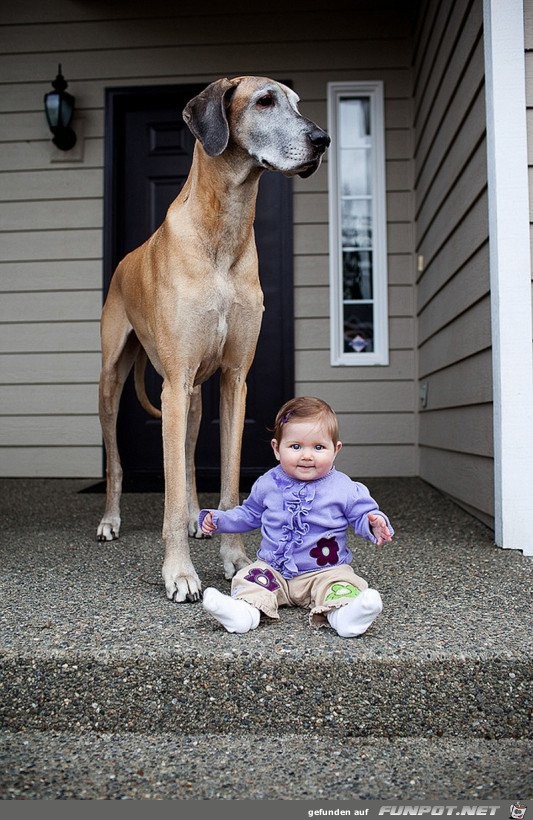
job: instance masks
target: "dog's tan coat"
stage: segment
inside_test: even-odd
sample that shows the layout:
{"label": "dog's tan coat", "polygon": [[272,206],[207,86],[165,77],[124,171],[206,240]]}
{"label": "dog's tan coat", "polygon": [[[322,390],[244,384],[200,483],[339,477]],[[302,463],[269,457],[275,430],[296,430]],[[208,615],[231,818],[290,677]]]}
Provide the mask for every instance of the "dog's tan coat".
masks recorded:
{"label": "dog's tan coat", "polygon": [[[318,166],[329,139],[320,128],[299,114],[295,92],[267,78],[245,77],[216,81],[185,107],[184,118],[197,138],[189,177],[160,227],[145,243],[122,259],[113,276],[101,318],[102,366],[99,391],[100,415],[107,457],[107,494],[105,511],[96,536],[103,542],[119,536],[122,475],[116,437],[116,421],[121,391],[131,366],[136,363],[136,388],[143,406],[157,415],[144,394],[142,376],[147,355],[163,379],[162,414],[165,490],[163,577],[168,598],[178,601],[198,600],[202,586],[190,558],[188,535],[197,535],[198,504],[194,473],[194,451],[201,418],[200,384],[221,369],[221,509],[238,504],[241,439],[245,414],[246,377],[254,357],[263,310],[253,226],[259,178],[265,168],[308,177]],[[239,535],[221,536],[221,554],[227,579],[248,562]]]}

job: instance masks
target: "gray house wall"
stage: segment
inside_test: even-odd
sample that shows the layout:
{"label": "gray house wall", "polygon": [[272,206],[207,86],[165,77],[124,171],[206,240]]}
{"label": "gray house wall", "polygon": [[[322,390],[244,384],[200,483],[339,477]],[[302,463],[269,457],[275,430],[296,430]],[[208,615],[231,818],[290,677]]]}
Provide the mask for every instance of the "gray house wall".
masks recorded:
{"label": "gray house wall", "polygon": [[416,305],[418,340],[418,374],[420,382],[419,465],[421,477],[461,502],[490,524],[494,513],[492,410],[491,336],[489,272],[487,177],[482,0],[456,0],[450,3],[429,0],[420,19],[415,46],[414,72],[415,202],[417,268]]}
{"label": "gray house wall", "polygon": [[[102,452],[97,413],[97,384],[100,361],[98,323],[101,305],[103,198],[104,91],[111,86],[202,82],[247,73],[291,79],[301,98],[301,111],[325,126],[327,81],[383,79],[385,90],[390,329],[390,367],[330,367],[329,340],[327,168],[324,164],[317,176],[294,183],[294,234],[296,393],[313,393],[328,399],[339,411],[344,445],[338,464],[353,476],[412,475],[417,473],[414,296],[413,171],[410,3],[333,2],[314,12],[308,3],[269,3],[268,14],[242,1],[221,12],[220,4],[118,3],[22,0],[2,6],[0,14],[0,234],[0,362],[2,390],[0,434],[0,472],[9,476],[101,476]],[[53,150],[41,104],[60,63],[76,101],[79,145],[68,155]]]}

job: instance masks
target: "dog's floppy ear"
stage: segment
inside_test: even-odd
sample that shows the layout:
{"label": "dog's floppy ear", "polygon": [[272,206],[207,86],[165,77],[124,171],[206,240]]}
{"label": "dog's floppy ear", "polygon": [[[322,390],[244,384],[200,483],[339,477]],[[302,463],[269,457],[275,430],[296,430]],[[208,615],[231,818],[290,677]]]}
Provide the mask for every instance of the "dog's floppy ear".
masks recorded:
{"label": "dog's floppy ear", "polygon": [[188,102],[183,111],[184,120],[193,134],[201,143],[208,156],[220,156],[227,146],[229,138],[229,127],[226,114],[226,107],[229,102],[230,92],[234,91],[236,85],[227,78],[223,78],[211,83],[205,90]]}

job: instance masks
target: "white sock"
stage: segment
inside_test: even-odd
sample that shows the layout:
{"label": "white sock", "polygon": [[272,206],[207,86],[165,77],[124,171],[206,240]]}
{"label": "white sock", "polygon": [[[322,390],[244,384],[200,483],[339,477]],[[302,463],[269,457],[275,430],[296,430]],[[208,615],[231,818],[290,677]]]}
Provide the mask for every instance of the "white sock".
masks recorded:
{"label": "white sock", "polygon": [[381,597],[378,591],[373,589],[366,589],[349,603],[328,612],[327,617],[329,623],[341,637],[354,637],[363,634],[382,611],[383,606]]}
{"label": "white sock", "polygon": [[203,607],[221,623],[229,633],[245,633],[257,627],[260,619],[260,610],[244,600],[233,598],[220,592],[214,588],[208,588],[204,590],[202,601]]}

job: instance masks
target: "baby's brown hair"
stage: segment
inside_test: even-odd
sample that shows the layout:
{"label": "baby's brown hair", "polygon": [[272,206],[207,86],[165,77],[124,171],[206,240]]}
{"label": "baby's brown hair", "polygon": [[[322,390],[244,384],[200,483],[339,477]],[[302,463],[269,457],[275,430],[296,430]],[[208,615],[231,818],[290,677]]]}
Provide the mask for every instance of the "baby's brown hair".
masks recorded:
{"label": "baby's brown hair", "polygon": [[278,412],[275,420],[274,437],[279,447],[282,438],[284,425],[289,421],[315,419],[324,425],[335,446],[339,440],[339,429],[337,416],[329,404],[319,398],[313,397],[303,396],[291,399],[284,404]]}

